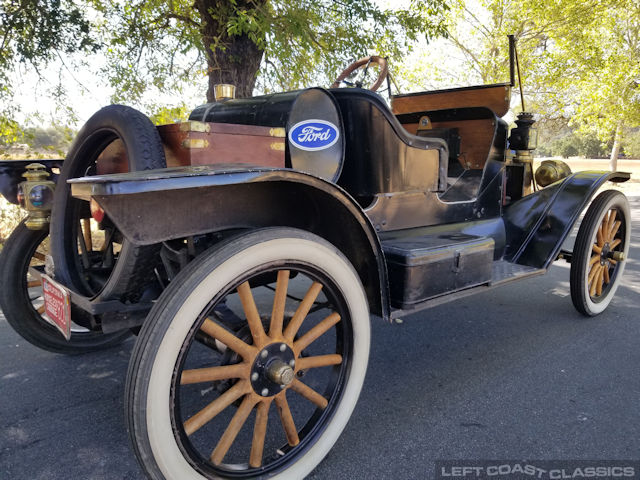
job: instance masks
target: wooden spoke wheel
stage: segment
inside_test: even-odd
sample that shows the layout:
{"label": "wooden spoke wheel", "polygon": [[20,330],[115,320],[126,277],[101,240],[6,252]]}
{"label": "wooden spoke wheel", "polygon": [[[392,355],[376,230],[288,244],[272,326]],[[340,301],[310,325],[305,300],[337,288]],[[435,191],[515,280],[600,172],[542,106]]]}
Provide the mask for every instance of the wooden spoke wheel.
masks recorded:
{"label": "wooden spoke wheel", "polygon": [[44,305],[41,276],[44,272],[45,257],[49,252],[49,237],[47,231],[31,231],[21,222],[7,240],[0,255],[0,306],[5,317],[14,330],[32,344],[40,348],[58,353],[73,354],[81,353],[109,347],[119,343],[128,336],[129,332],[105,335],[100,332],[93,331],[76,324],[72,325],[70,341],[68,341],[51,325],[44,312]]}
{"label": "wooden spoke wheel", "polygon": [[369,346],[369,319],[367,302],[360,281],[352,266],[333,246],[312,234],[292,229],[273,228],[248,233],[195,259],[170,285],[153,308],[138,338],[128,373],[126,397],[129,429],[140,462],[150,478],[252,478],[260,476],[304,477],[320,462],[340,435],[356,403],[365,375]]}
{"label": "wooden spoke wheel", "polygon": [[618,287],[625,265],[628,252],[630,235],[630,212],[628,202],[622,193],[612,190],[603,192],[591,204],[581,224],[576,240],[571,265],[570,283],[572,300],[576,309],[585,315],[591,316],[601,313],[610,303]]}

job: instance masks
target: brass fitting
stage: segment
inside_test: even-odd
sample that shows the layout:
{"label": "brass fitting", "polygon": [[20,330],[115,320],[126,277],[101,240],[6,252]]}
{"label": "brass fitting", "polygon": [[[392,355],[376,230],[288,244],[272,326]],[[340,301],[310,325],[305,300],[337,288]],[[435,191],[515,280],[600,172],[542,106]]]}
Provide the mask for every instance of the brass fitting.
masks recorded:
{"label": "brass fitting", "polygon": [[235,85],[229,84],[215,84],[214,87],[214,96],[216,101],[218,102],[233,99],[235,98],[235,92],[236,88]]}
{"label": "brass fitting", "polygon": [[51,175],[46,170],[45,166],[39,163],[33,163],[26,166],[26,172],[22,175],[26,180],[20,183],[18,189],[18,200],[22,208],[26,210],[28,215],[25,225],[32,230],[43,230],[48,229],[53,201],[53,196],[55,187],[55,183],[47,178]]}
{"label": "brass fitting", "polygon": [[558,160],[544,160],[535,172],[535,179],[537,184],[543,187],[547,186],[572,174],[570,167],[565,162]]}

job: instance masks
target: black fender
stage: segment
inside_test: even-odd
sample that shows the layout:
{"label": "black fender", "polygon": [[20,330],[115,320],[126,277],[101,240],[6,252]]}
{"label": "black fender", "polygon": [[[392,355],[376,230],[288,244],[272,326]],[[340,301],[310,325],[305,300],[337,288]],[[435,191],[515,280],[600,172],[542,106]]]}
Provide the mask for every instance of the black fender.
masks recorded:
{"label": "black fender", "polygon": [[601,186],[607,181],[624,182],[630,178],[630,174],[624,172],[585,171],[575,173],[558,182],[527,196],[504,208],[504,217],[507,243],[505,253],[505,259],[512,262],[537,268],[548,268],[556,259],[565,240],[572,230],[581,213]]}
{"label": "black fender", "polygon": [[313,175],[291,170],[260,167],[215,165],[198,167],[185,167],[88,177],[71,180],[73,196],[86,199],[94,198],[101,206],[128,240],[141,246],[188,236],[228,230],[283,226],[302,229],[317,234],[333,244],[350,260],[360,277],[368,298],[371,312],[388,320],[390,314],[388,281],[385,261],[378,235],[362,209],[350,195],[338,186]]}

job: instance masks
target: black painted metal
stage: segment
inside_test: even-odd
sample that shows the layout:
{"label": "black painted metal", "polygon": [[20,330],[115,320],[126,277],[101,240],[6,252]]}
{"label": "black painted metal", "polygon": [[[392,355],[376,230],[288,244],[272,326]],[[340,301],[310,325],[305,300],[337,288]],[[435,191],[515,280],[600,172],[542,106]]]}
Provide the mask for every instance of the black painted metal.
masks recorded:
{"label": "black painted metal", "polygon": [[[442,163],[448,161],[447,143],[441,139],[409,135],[379,96],[360,89],[313,90],[305,97],[310,103],[312,95],[328,108],[322,115],[332,115],[326,98],[335,97],[339,111],[338,121],[345,145],[338,185],[296,170],[312,168],[278,169],[249,165],[184,167],[71,180],[73,195],[85,198],[94,197],[128,238],[142,245],[193,235],[272,226],[291,226],[316,233],[331,242],[348,257],[360,275],[373,312],[387,318],[390,313],[386,264],[382,244],[388,253],[394,303],[408,313],[485,289],[478,284],[495,285],[544,272],[557,257],[563,242],[586,204],[605,181],[625,181],[629,174],[604,172],[581,172],[533,194],[509,203],[515,191],[507,182],[518,182],[519,172],[515,166],[505,164],[508,126],[485,107],[435,111],[445,122],[473,118],[491,118],[495,127],[488,157],[474,199],[451,202],[440,190],[443,180]],[[267,115],[274,126],[288,125],[308,117],[304,110],[295,111],[295,102],[303,98],[299,92],[224,103],[228,107],[203,106],[193,112],[192,119],[237,123],[262,122],[262,115]],[[444,245],[443,234],[460,239]],[[468,256],[468,268],[459,268]],[[242,111],[246,121],[237,121]],[[314,162],[311,156],[300,164]],[[358,203],[369,206],[363,211]]]}
{"label": "black painted metal", "polygon": [[487,286],[485,284],[432,298],[407,309],[396,309],[391,312],[391,318],[396,319],[428,309],[477,294],[486,292],[512,282],[546,273],[546,269],[538,269],[512,264],[503,260],[493,261],[493,273],[492,280]]}
{"label": "black painted metal", "polygon": [[[205,104],[198,107],[191,113],[189,119],[199,121],[284,128],[288,134],[295,125],[306,120],[321,120],[335,125],[339,134],[336,143],[324,149],[309,151],[299,148],[287,139],[286,160],[287,166],[298,170],[307,172],[330,181],[336,181],[340,174],[344,155],[344,139],[342,121],[336,101],[328,91],[320,88],[311,88],[303,90]],[[250,163],[253,159],[247,159]]]}
{"label": "black painted metal", "polygon": [[504,216],[507,239],[505,258],[511,262],[546,269],[557,257],[564,241],[572,229],[581,212],[586,206],[599,187],[608,180],[615,181],[625,181],[630,178],[630,174],[622,172],[585,171],[572,174],[563,180],[525,197],[506,207]]}
{"label": "black painted metal", "polygon": [[421,137],[408,133],[391,112],[380,96],[366,90],[354,89],[332,89],[331,93],[336,97],[342,114],[346,146],[344,167],[337,183],[354,196],[366,196],[415,190],[426,191],[438,191],[439,163],[448,161],[447,143],[439,138]]}
{"label": "black painted metal", "polygon": [[[505,170],[504,156],[506,147],[507,124],[502,120],[497,118],[489,109],[468,109],[479,110],[492,115],[495,122],[494,137],[487,140],[491,144],[488,159],[483,170],[476,197],[465,201],[445,202],[446,195],[439,194],[436,190],[421,188],[405,188],[395,192],[375,195],[371,205],[365,210],[378,232],[450,223],[476,220],[500,216],[502,211],[502,192]],[[343,173],[351,167],[347,149],[347,159]],[[435,165],[424,166],[435,170]]]}
{"label": "black painted metal", "polygon": [[532,133],[535,121],[532,113],[524,112],[520,112],[515,122],[518,126],[511,130],[509,138],[509,147],[514,150],[532,150],[536,147],[535,143],[538,139]]}
{"label": "black painted metal", "polygon": [[504,223],[501,217],[451,224],[446,224],[394,231],[380,232],[380,239],[383,244],[398,240],[425,237],[432,237],[442,235],[462,235],[491,238],[493,241],[493,260],[499,260],[504,256],[506,237]]}
{"label": "black painted metal", "polygon": [[492,262],[494,254],[494,242],[492,238],[475,236],[454,232],[414,237],[400,238],[383,242],[383,250],[387,259],[389,274],[392,306],[404,309],[410,308],[431,298],[447,293],[451,293],[490,282],[492,275]]}
{"label": "black painted metal", "polygon": [[509,43],[509,63],[510,81],[509,85],[514,88],[515,84],[515,52],[516,44],[515,35],[508,35]]}
{"label": "black painted metal", "polygon": [[214,165],[199,167],[182,167],[109,175],[87,177],[70,181],[73,195],[82,198],[94,197],[125,236],[136,244],[151,244],[171,239],[212,232],[273,226],[287,226],[304,229],[325,238],[343,252],[357,270],[367,293],[372,312],[387,319],[389,311],[387,276],[383,253],[376,233],[368,218],[352,197],[338,186],[307,174],[290,170],[259,167]]}

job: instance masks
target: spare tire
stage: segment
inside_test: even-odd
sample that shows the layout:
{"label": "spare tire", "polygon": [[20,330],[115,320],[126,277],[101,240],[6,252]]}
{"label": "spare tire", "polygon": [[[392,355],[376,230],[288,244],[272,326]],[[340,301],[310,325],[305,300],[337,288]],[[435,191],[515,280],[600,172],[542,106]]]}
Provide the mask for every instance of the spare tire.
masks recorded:
{"label": "spare tire", "polygon": [[[70,148],[57,183],[51,218],[51,252],[54,263],[56,280],[79,293],[93,298],[136,300],[142,292],[141,287],[151,277],[153,268],[157,260],[158,246],[137,247],[124,238],[107,217],[100,223],[105,245],[95,251],[83,236],[81,220],[91,218],[88,202],[72,197],[68,179],[97,174],[127,171],[136,171],[167,167],[162,144],[157,130],[148,117],[133,108],[121,105],[110,105],[96,112],[81,129]],[[100,154],[116,142],[120,142],[124,152],[123,163],[118,170],[98,169],[97,165]]]}

